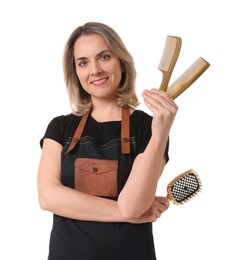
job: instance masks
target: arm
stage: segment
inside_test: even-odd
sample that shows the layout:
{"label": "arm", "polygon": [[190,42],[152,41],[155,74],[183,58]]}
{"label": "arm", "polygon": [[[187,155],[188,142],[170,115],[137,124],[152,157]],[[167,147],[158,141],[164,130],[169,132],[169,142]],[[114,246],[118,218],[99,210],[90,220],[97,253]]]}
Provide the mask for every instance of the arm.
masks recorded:
{"label": "arm", "polygon": [[79,220],[112,222],[126,222],[137,223],[152,222],[161,216],[159,212],[164,211],[167,207],[166,202],[161,198],[155,201],[161,200],[161,203],[155,202],[155,205],[148,210],[144,215],[137,219],[129,220],[123,218],[118,209],[116,201],[88,195],[77,190],[62,185],[61,180],[61,154],[62,146],[58,143],[50,139],[44,139],[43,149],[38,172],[38,190],[40,207],[44,210],[48,210],[58,215]]}
{"label": "arm", "polygon": [[61,154],[62,146],[58,143],[50,139],[44,139],[43,149],[38,172],[38,186],[39,200],[41,208],[52,212],[55,214],[70,218],[82,220],[105,221],[122,221],[122,218],[117,209],[115,201],[110,200],[88,195],[71,188],[64,186],[61,182]]}
{"label": "arm", "polygon": [[165,165],[165,158],[161,160],[161,154],[164,154],[169,134],[170,129],[172,125],[178,108],[171,97],[165,92],[158,90],[152,90],[150,91],[145,91],[143,95],[146,104],[153,114],[152,129],[152,136],[144,152],[136,157],[130,174],[128,180],[125,185],[118,198],[118,207],[122,215],[126,219],[137,218],[146,212],[151,206],[154,200],[158,182]]}

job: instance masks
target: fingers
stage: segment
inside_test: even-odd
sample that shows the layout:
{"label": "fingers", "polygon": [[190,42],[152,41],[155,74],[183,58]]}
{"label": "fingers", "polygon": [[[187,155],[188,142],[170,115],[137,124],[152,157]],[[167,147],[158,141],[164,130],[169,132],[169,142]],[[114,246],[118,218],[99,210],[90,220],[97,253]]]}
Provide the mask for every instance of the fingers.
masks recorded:
{"label": "fingers", "polygon": [[166,102],[169,102],[172,106],[174,103],[174,101],[169,94],[165,92],[158,89],[151,89],[149,90],[144,90],[143,94],[144,94],[153,98],[157,100],[157,101],[161,101],[161,97],[162,97],[168,101]]}
{"label": "fingers", "polygon": [[175,102],[174,101],[169,94],[165,92],[158,89],[153,89],[149,90],[144,90],[142,94],[142,95],[146,101],[150,102],[151,104],[154,103],[154,105],[158,104],[158,105],[162,104],[162,105],[166,106],[170,104],[172,106],[176,106]]}
{"label": "fingers", "polygon": [[156,198],[155,196],[155,200],[157,200],[161,205],[161,206],[164,210],[164,211],[168,209],[170,205],[169,200],[167,198],[163,197],[161,197],[157,196]]}
{"label": "fingers", "polygon": [[157,89],[153,89],[151,90],[145,90],[142,95],[145,103],[146,105],[150,110],[153,114],[152,129],[152,133],[155,138],[157,137],[160,138],[162,134],[166,135],[168,134],[173,123],[177,112],[178,108],[174,101],[169,95],[169,94],[163,91]]}
{"label": "fingers", "polygon": [[169,205],[170,205],[168,200],[166,198],[162,197],[156,197],[155,200],[155,205],[160,213],[162,213],[166,211],[169,207]]}
{"label": "fingers", "polygon": [[173,114],[175,114],[178,108],[174,101],[170,96],[170,95],[163,91],[156,89],[153,89],[149,90],[144,90],[143,94],[142,95],[145,103],[152,112],[153,112],[155,116],[159,113],[163,111],[164,112],[169,111]]}
{"label": "fingers", "polygon": [[155,197],[154,202],[151,208],[152,212],[152,213],[156,219],[154,220],[157,220],[160,216],[161,218],[161,214],[165,212],[169,207],[170,204],[168,200],[164,197]]}
{"label": "fingers", "polygon": [[141,216],[137,219],[129,221],[132,223],[143,223],[152,222],[156,222],[158,218],[160,218],[163,212],[164,212],[168,209],[169,205],[169,200],[164,197],[160,197],[156,196],[154,199],[153,203],[149,209],[148,211],[147,211]]}

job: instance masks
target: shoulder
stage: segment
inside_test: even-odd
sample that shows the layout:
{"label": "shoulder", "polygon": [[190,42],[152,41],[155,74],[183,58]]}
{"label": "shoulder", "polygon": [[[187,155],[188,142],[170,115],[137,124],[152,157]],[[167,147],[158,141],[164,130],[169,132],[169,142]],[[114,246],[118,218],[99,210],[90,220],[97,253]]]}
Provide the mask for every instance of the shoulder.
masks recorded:
{"label": "shoulder", "polygon": [[132,132],[136,135],[143,136],[151,136],[151,132],[152,116],[141,110],[136,110],[131,114],[130,119],[130,123]]}
{"label": "shoulder", "polygon": [[152,120],[152,116],[151,116],[145,112],[141,110],[134,110],[133,113],[132,112],[130,119],[131,117],[131,122],[137,124],[141,126],[150,127],[151,125]]}
{"label": "shoulder", "polygon": [[57,124],[68,124],[69,122],[77,120],[77,119],[81,117],[75,115],[71,113],[71,114],[64,115],[60,115],[53,118],[50,122],[50,123]]}
{"label": "shoulder", "polygon": [[80,121],[80,117],[73,114],[69,114],[67,115],[60,115],[53,118],[52,118],[47,127],[44,136],[41,140],[41,145],[42,147],[43,139],[45,138],[49,138],[54,140],[60,143],[62,145],[67,136],[69,136],[73,134],[76,128]]}
{"label": "shoulder", "polygon": [[137,145],[137,152],[138,154],[144,152],[145,149],[151,137],[152,132],[151,129],[152,120],[152,116],[141,110],[134,110],[134,111],[131,115],[130,119],[131,131],[131,136],[134,137],[135,137]]}
{"label": "shoulder", "polygon": [[68,127],[68,128],[72,126],[78,125],[79,122],[81,117],[73,114],[69,114],[67,115],[60,115],[55,117],[50,121],[49,126],[50,127],[56,128],[64,130]]}

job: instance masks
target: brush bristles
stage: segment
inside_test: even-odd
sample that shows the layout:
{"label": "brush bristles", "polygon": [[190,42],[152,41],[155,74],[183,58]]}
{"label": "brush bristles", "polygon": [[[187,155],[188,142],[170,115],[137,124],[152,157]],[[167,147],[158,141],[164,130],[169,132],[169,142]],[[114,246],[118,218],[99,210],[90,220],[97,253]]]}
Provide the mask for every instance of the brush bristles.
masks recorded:
{"label": "brush bristles", "polygon": [[195,196],[201,191],[202,185],[198,175],[197,174],[194,170],[190,170],[178,176],[169,183],[167,187],[168,195],[169,200],[173,203],[177,205],[183,204],[187,202]]}
{"label": "brush bristles", "polygon": [[179,202],[176,201],[172,199],[171,202],[177,205],[182,205],[186,203],[192,199],[196,196],[197,196],[200,191],[201,193],[201,189],[200,187],[197,191],[192,194],[191,195],[191,196]]}

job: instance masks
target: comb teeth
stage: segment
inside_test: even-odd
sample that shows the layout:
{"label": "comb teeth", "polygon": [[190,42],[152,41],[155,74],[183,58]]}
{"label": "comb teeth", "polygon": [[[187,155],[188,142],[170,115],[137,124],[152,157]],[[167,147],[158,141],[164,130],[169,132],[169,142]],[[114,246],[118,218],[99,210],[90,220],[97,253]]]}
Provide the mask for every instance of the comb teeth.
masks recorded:
{"label": "comb teeth", "polygon": [[170,183],[167,188],[168,192],[168,196],[170,200],[171,201],[175,204],[182,204],[189,201],[191,199],[201,191],[201,186],[202,188],[201,182],[198,175],[197,174],[194,170],[190,170],[178,176],[170,182]]}

